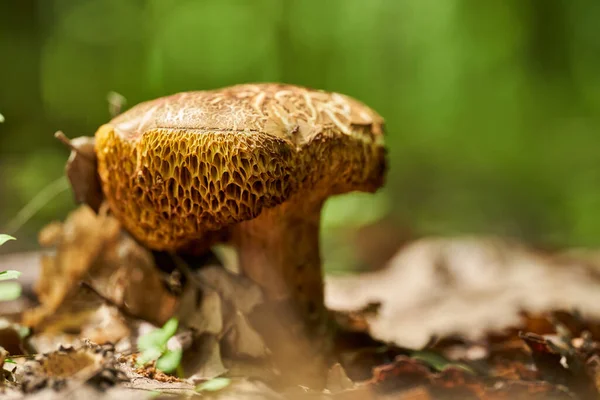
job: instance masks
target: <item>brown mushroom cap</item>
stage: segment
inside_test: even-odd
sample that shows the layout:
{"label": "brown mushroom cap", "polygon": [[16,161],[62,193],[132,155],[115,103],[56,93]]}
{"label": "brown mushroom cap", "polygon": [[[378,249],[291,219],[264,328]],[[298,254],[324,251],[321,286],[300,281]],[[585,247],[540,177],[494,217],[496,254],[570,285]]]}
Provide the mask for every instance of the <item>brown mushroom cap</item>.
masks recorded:
{"label": "brown mushroom cap", "polygon": [[373,191],[383,184],[385,165],[385,151],[383,145],[383,119],[364,104],[346,96],[291,85],[271,84],[236,85],[218,90],[182,93],[139,104],[101,127],[96,133],[96,149],[99,173],[103,189],[113,211],[136,238],[151,248],[158,250],[178,250],[233,224],[256,217],[262,209],[276,206],[293,195],[322,197],[354,190]]}

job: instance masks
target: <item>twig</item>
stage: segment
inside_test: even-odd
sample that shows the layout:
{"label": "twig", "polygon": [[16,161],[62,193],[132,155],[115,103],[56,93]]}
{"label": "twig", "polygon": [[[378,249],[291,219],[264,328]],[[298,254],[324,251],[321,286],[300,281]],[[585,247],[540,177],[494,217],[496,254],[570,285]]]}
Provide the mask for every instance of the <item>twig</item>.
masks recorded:
{"label": "twig", "polygon": [[128,309],[117,303],[113,300],[105,296],[101,293],[90,283],[86,281],[81,281],[80,284],[81,286],[86,288],[89,290],[110,306],[117,308],[123,315],[129,318],[136,320],[142,320],[140,317],[133,314]]}
{"label": "twig", "polygon": [[74,152],[75,152],[80,156],[86,160],[93,163],[96,161],[88,155],[82,152],[82,151],[72,144],[71,140],[61,131],[57,131],[56,133],[55,131],[54,137]]}
{"label": "twig", "polygon": [[126,98],[121,94],[114,91],[110,91],[107,95],[107,99],[109,110],[110,115],[114,118],[120,114],[124,106],[127,102]]}

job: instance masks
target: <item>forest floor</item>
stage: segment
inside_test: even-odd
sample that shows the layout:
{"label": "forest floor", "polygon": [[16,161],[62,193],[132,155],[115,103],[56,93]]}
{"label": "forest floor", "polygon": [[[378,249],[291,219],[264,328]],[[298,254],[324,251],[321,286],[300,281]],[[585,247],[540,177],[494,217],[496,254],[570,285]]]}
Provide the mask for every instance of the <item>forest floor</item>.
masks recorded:
{"label": "forest floor", "polygon": [[5,399],[205,398],[224,399],[597,399],[600,388],[600,260],[595,252],[579,250],[546,255],[505,239],[473,237],[423,239],[405,244],[384,269],[360,275],[326,278],[326,304],[345,331],[335,342],[337,362],[329,368],[324,388],[307,385],[280,385],[278,370],[269,364],[269,352],[263,340],[248,321],[249,311],[263,300],[260,289],[237,273],[226,250],[203,260],[168,260],[152,254],[128,236],[111,215],[81,206],[64,221],[51,224],[38,235],[42,251],[1,256],[0,269],[20,271],[23,293],[18,299],[2,303],[0,310],[0,396]]}

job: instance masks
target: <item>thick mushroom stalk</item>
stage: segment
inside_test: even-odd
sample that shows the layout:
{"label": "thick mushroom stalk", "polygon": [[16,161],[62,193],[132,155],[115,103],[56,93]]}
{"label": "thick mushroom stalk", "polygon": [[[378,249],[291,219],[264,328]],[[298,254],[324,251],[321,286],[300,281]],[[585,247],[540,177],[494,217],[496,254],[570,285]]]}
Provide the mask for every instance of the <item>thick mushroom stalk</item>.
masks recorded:
{"label": "thick mushroom stalk", "polygon": [[287,374],[286,378],[300,384],[320,386],[326,376],[323,372],[328,360],[331,335],[324,303],[323,280],[319,247],[319,224],[322,199],[300,201],[296,198],[274,208],[264,210],[257,218],[239,224],[233,228],[232,241],[238,252],[239,264],[243,273],[259,285],[265,293],[266,301],[253,313],[251,320],[271,350],[276,365],[283,371],[293,371],[293,377]]}
{"label": "thick mushroom stalk", "polygon": [[[264,289],[268,302],[254,318],[280,367],[303,383],[298,368],[302,360],[316,360],[326,344],[327,319],[323,299],[323,283],[319,247],[319,224],[321,207],[328,196],[354,191],[374,192],[383,184],[386,163],[383,142],[383,120],[373,110],[349,97],[290,85],[258,84],[236,86],[213,91],[183,93],[140,104],[101,127],[96,134],[96,151],[102,188],[113,212],[134,237],[152,249],[178,251],[206,249],[221,237],[217,233],[228,232],[239,253],[242,271]],[[324,371],[316,368],[313,373],[323,379]]]}
{"label": "thick mushroom stalk", "polygon": [[296,312],[302,313],[307,319],[316,319],[323,308],[324,293],[319,246],[319,235],[320,217],[323,199],[313,199],[300,201],[296,198],[274,208],[264,210],[258,217],[241,223],[233,228],[232,241],[238,253],[240,267],[244,274],[261,286],[269,299],[276,301],[291,301],[295,303]]}

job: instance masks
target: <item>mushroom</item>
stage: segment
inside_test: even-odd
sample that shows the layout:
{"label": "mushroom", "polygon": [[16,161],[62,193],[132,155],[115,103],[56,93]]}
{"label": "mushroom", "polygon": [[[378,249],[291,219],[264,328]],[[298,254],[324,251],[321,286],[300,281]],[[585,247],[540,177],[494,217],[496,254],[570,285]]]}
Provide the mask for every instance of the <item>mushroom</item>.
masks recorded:
{"label": "mushroom", "polygon": [[323,301],[323,282],[319,246],[319,228],[321,207],[328,197],[351,191],[375,192],[383,184],[386,167],[382,117],[359,101],[343,95],[283,84],[245,84],[211,91],[185,92],[139,104],[98,129],[95,143],[102,188],[112,211],[132,235],[151,249],[174,251],[201,251],[226,237],[237,250],[241,271],[262,288],[268,301],[264,309],[255,320],[275,358],[297,362],[300,357],[311,358],[316,352],[306,350],[327,332],[327,316]]}

